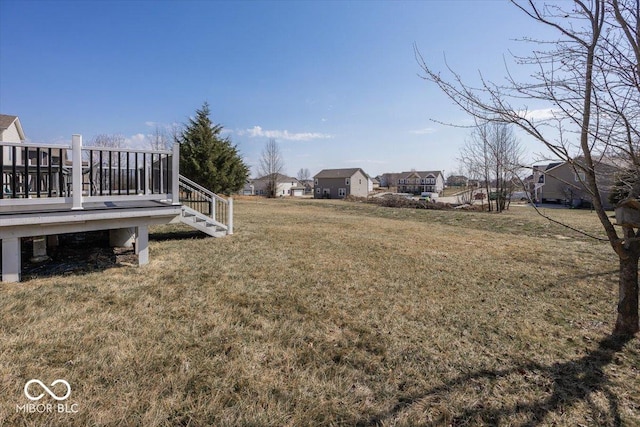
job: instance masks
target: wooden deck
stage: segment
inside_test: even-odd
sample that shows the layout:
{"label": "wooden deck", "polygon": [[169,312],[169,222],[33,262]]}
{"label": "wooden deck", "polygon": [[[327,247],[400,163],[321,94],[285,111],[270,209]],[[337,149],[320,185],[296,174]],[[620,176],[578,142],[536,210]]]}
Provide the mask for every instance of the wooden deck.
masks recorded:
{"label": "wooden deck", "polygon": [[[74,135],[71,146],[57,146],[0,142],[0,163],[2,167],[2,187],[0,193],[0,239],[2,243],[2,282],[15,282],[20,280],[22,238],[101,230],[117,231],[126,241],[133,241],[140,265],[148,264],[148,229],[150,225],[182,221],[212,236],[232,234],[232,201],[218,196],[179,176],[179,144],[171,150],[158,150],[118,149],[99,147],[82,147],[82,136]],[[46,255],[46,246],[36,248]],[[199,211],[194,205],[204,207]]]}

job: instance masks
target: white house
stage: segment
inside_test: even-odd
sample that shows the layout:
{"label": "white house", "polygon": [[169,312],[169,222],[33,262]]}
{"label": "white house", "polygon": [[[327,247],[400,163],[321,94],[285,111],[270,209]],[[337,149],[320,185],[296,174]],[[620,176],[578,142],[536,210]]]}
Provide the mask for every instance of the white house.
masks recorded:
{"label": "white house", "polygon": [[[17,116],[0,114],[0,142],[23,143],[26,139],[22,126],[18,117]],[[3,152],[2,161],[2,165],[9,165],[13,160],[13,154],[14,150],[10,147],[7,146],[2,148]],[[16,158],[18,162],[21,162],[22,154],[22,150],[16,150]]]}
{"label": "white house", "polygon": [[[278,197],[292,196],[302,195],[303,191],[303,187],[297,179],[281,174],[277,174],[276,181],[277,182],[275,196]],[[268,195],[268,189],[270,181],[269,176],[263,176],[252,181],[245,189],[250,189],[252,195]],[[246,190],[244,194],[247,194]]]}
{"label": "white house", "polygon": [[0,142],[22,142],[26,140],[19,118],[16,116],[0,114]]}

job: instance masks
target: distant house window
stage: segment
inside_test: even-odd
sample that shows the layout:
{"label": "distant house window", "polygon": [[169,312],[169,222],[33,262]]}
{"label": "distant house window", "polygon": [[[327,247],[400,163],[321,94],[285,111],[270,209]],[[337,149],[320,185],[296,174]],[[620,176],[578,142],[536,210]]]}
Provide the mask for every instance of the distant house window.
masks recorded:
{"label": "distant house window", "polygon": [[399,182],[400,184],[404,184],[404,179],[400,179]]}
{"label": "distant house window", "polygon": [[319,194],[321,193],[321,188],[319,187],[316,188],[316,193]]}
{"label": "distant house window", "polygon": [[345,181],[345,185],[349,186],[350,184],[350,178],[346,178]]}
{"label": "distant house window", "polygon": [[338,191],[338,196],[341,197],[345,197],[346,195],[346,189],[344,188],[339,188]]}
{"label": "distant house window", "polygon": [[538,178],[538,183],[540,183],[544,184],[545,182],[545,175],[540,175],[539,180]]}
{"label": "distant house window", "polygon": [[583,172],[579,172],[575,173],[574,171],[574,178],[576,182],[584,182],[586,179],[585,173]]}
{"label": "distant house window", "polygon": [[318,184],[318,179],[315,179],[315,186],[319,185]]}
{"label": "distant house window", "polygon": [[362,184],[362,180],[360,178],[359,180],[359,184]]}

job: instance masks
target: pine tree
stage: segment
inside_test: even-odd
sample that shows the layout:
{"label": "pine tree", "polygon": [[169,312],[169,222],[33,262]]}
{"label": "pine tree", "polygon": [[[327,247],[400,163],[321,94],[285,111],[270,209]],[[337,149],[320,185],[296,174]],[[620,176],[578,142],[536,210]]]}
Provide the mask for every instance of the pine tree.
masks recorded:
{"label": "pine tree", "polygon": [[180,144],[180,168],[181,174],[215,193],[231,194],[243,188],[249,173],[249,169],[240,156],[236,146],[232,144],[229,138],[220,136],[223,128],[220,124],[213,124],[209,117],[210,113],[209,105],[205,102],[200,110],[196,110],[196,117],[191,119],[177,139]]}

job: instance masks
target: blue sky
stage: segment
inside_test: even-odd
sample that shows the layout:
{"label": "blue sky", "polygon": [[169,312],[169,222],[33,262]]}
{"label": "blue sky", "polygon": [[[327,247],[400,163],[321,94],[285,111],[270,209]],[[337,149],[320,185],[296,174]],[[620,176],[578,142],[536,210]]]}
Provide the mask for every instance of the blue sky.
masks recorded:
{"label": "blue sky", "polygon": [[[507,1],[261,1],[231,2],[205,1],[30,1],[0,0],[0,113],[18,115],[30,142],[66,142],[77,132],[87,141],[98,134],[121,134],[132,144],[139,144],[157,126],[185,123],[206,100],[210,106],[214,123],[221,123],[249,165],[255,165],[267,140],[273,136],[281,146],[287,173],[294,176],[300,168],[308,168],[313,175],[323,168],[361,167],[370,175],[408,170],[444,170],[446,175],[457,168],[457,153],[470,131],[441,125],[431,119],[456,123],[468,123],[468,117],[454,107],[434,86],[421,79],[413,50],[414,42],[428,62],[442,69],[444,54],[451,65],[465,76],[476,77],[478,70],[497,82],[505,76],[504,57],[511,51],[526,51],[532,47],[514,40],[526,35],[539,35],[540,29]],[[540,147],[522,138],[531,160]]]}

